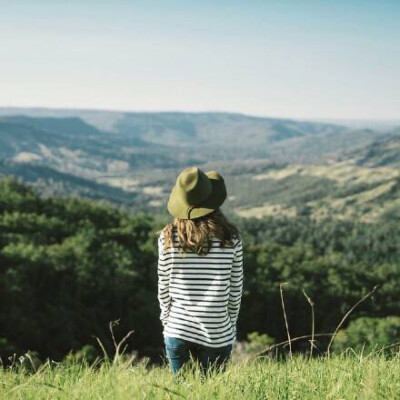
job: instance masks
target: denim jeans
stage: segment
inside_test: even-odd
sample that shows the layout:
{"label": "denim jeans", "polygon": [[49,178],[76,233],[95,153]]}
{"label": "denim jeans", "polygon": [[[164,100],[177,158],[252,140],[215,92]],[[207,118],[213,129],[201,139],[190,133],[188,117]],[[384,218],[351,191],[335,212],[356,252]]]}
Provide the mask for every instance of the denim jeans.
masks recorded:
{"label": "denim jeans", "polygon": [[172,371],[175,375],[190,358],[191,354],[194,360],[199,362],[201,368],[201,372],[205,374],[211,369],[222,371],[225,369],[227,361],[231,358],[232,344],[217,348],[205,346],[182,339],[174,337],[164,336],[164,340],[166,353]]}

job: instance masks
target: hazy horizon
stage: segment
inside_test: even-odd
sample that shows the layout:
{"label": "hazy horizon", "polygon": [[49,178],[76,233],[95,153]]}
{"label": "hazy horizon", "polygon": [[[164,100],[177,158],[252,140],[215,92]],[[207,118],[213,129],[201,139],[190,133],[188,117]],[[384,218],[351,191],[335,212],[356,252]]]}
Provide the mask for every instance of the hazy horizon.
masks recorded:
{"label": "hazy horizon", "polygon": [[234,0],[217,2],[169,1],[151,1],[136,3],[120,0],[111,3],[99,0],[95,5],[89,0],[66,2],[43,0],[17,0],[2,7],[0,18],[0,37],[4,39],[0,51],[0,107],[87,109],[132,112],[231,112],[253,116],[305,120],[399,121],[400,102],[400,3],[395,1],[358,0],[330,2],[297,1],[273,2],[255,1],[247,4]]}
{"label": "hazy horizon", "polygon": [[173,113],[214,114],[235,114],[249,117],[258,118],[285,119],[291,120],[304,121],[320,122],[336,124],[345,123],[357,125],[360,124],[377,124],[400,125],[400,118],[389,118],[385,119],[367,118],[360,119],[358,118],[339,118],[335,119],[329,118],[301,118],[286,116],[288,117],[279,117],[272,115],[266,115],[254,114],[225,110],[181,110],[177,109],[155,110],[123,109],[114,109],[85,107],[65,107],[31,106],[14,106],[0,105],[0,110],[28,110],[56,112],[58,111],[83,112],[136,113]]}

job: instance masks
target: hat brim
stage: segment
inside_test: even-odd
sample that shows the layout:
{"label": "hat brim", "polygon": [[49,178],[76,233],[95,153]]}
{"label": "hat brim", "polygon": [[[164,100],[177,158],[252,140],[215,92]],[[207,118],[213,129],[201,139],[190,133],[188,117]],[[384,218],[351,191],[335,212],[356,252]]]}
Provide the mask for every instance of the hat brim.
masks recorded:
{"label": "hat brim", "polygon": [[220,207],[227,197],[226,187],[223,178],[217,179],[212,175],[210,176],[206,171],[205,173],[211,182],[212,190],[208,198],[195,207],[183,201],[181,197],[178,194],[176,186],[174,186],[171,192],[167,206],[169,213],[176,218],[185,219],[196,219],[211,213]]}

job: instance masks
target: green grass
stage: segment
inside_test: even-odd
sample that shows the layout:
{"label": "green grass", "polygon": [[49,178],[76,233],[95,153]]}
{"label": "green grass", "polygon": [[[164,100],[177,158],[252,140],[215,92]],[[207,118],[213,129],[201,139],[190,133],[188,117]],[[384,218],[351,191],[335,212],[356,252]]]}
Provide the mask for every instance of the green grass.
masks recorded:
{"label": "green grass", "polygon": [[146,362],[106,364],[93,368],[83,364],[73,364],[63,363],[52,366],[45,364],[34,373],[28,373],[16,367],[0,371],[0,399],[14,400],[45,399],[92,400],[105,399],[214,399],[305,399],[310,400],[325,399],[383,399],[387,400],[400,398],[400,353],[387,359],[384,355],[362,356],[349,354],[309,359],[303,356],[294,356],[292,360],[279,362],[273,359],[266,358],[249,361],[230,361],[225,371],[213,374],[202,380],[199,368],[193,363],[186,364],[183,373],[180,377],[172,375],[168,365],[160,366],[149,366]]}

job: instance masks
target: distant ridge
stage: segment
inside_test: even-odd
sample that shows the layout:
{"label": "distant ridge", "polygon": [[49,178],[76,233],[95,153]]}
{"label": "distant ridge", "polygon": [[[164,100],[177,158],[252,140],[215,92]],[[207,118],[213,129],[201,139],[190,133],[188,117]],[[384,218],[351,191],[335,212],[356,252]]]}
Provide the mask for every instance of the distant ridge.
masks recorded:
{"label": "distant ridge", "polygon": [[397,170],[400,165],[400,130],[351,129],[343,126],[328,123],[248,116],[242,114],[211,112],[121,112],[90,110],[4,109],[0,111],[0,175],[11,175],[37,187],[43,196],[76,196],[107,200],[128,206],[137,211],[164,211],[166,197],[178,171],[187,166],[196,165],[205,168],[216,168],[224,174],[231,188],[230,208],[246,216],[256,216],[272,214],[293,215],[297,213],[320,215],[352,215],[359,211],[366,220],[372,220],[394,206],[399,187]]}

